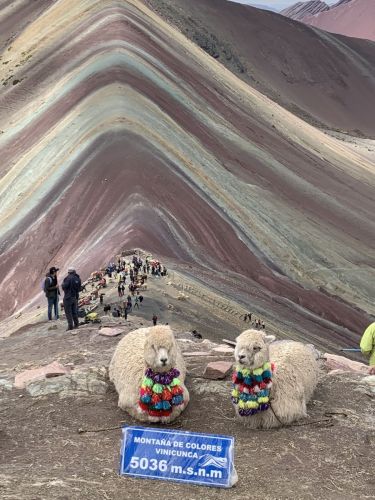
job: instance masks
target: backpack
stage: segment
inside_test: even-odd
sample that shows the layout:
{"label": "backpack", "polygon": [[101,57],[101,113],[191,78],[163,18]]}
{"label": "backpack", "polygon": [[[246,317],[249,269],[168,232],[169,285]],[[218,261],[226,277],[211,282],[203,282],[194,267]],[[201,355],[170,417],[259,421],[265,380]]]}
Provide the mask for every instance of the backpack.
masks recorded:
{"label": "backpack", "polygon": [[[51,277],[49,276],[48,276],[43,280],[42,285],[42,287],[41,287],[43,291],[45,294],[46,296],[48,292],[47,290],[47,286],[48,286],[52,285],[52,281],[53,282]],[[47,280],[51,280],[50,281],[49,285],[47,285]]]}

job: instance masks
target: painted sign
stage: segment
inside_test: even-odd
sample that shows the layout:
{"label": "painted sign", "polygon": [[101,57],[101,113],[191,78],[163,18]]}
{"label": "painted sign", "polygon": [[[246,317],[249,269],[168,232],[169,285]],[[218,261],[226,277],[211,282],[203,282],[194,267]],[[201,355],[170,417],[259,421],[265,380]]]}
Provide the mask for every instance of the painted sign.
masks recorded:
{"label": "painted sign", "polygon": [[121,455],[120,474],[145,478],[160,479],[218,487],[231,487],[236,481],[236,474],[234,468],[234,438],[228,436],[149,428],[129,426],[123,428],[123,437]]}

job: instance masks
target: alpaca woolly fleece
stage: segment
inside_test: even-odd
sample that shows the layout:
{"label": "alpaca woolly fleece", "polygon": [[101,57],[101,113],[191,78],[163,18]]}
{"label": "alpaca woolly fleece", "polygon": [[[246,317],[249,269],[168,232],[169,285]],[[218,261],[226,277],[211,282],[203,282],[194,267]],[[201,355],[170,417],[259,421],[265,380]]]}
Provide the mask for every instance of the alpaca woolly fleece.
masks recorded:
{"label": "alpaca woolly fleece", "polygon": [[[184,384],[186,373],[185,363],[170,326],[164,325],[145,328],[141,328],[131,332],[122,339],[117,346],[109,366],[109,377],[114,384],[119,397],[117,405],[139,421],[150,422],[160,422],[167,423],[176,419],[189,403],[189,394]],[[139,406],[140,394],[140,389],[145,372],[149,368],[158,373],[166,373],[175,367],[180,373],[179,378],[183,392],[183,404],[174,407],[171,415],[161,417],[151,416],[143,411]]]}
{"label": "alpaca woolly fleece", "polygon": [[235,356],[237,367],[253,370],[261,367],[268,362],[275,364],[275,370],[272,376],[272,386],[270,392],[270,398],[271,408],[250,416],[243,416],[239,415],[237,406],[235,405],[236,416],[240,419],[243,424],[251,428],[272,428],[291,423],[299,419],[307,416],[306,405],[313,393],[319,380],[320,371],[316,352],[308,345],[292,341],[273,342],[276,338],[256,330],[245,330],[236,340]]}

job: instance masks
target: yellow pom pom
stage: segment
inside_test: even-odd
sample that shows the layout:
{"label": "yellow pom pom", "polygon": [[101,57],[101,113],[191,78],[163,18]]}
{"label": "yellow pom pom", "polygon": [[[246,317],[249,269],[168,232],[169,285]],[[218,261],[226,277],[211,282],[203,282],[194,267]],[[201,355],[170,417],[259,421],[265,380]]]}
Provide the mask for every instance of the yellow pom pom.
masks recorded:
{"label": "yellow pom pom", "polygon": [[250,375],[251,371],[250,369],[246,368],[242,370],[242,373],[243,377],[246,377]]}
{"label": "yellow pom pom", "polygon": [[249,409],[257,409],[259,406],[258,402],[254,401],[248,401],[246,404],[246,408]]}
{"label": "yellow pom pom", "polygon": [[270,362],[266,362],[263,366],[263,371],[268,370],[272,371],[271,370],[271,364]]}
{"label": "yellow pom pom", "polygon": [[240,409],[244,409],[245,407],[245,402],[241,400],[240,400],[238,404],[238,405]]}
{"label": "yellow pom pom", "polygon": [[267,397],[260,397],[259,399],[258,397],[258,402],[261,403],[267,403],[269,402],[269,398]]}
{"label": "yellow pom pom", "polygon": [[258,368],[253,370],[253,374],[257,376],[258,375],[262,375],[263,371],[263,368]]}
{"label": "yellow pom pom", "polygon": [[239,396],[239,391],[237,389],[233,389],[232,391],[232,395],[234,398],[238,398]]}

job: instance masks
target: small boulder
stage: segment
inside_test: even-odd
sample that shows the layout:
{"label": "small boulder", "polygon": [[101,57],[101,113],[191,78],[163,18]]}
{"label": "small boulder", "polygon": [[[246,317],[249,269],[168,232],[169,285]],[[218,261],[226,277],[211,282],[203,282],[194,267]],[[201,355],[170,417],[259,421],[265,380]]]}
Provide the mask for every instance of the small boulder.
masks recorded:
{"label": "small boulder", "polygon": [[64,375],[70,373],[70,367],[65,367],[56,361],[54,361],[48,365],[34,369],[26,370],[22,372],[17,374],[15,377],[14,387],[18,389],[24,389],[28,383],[38,380],[42,380],[48,378],[56,377]]}
{"label": "small boulder", "polygon": [[206,351],[190,351],[188,352],[184,352],[184,356],[194,356],[198,357],[203,356],[210,356],[210,354]]}
{"label": "small boulder", "polygon": [[326,353],[323,357],[325,360],[326,369],[331,370],[335,370],[339,369],[345,371],[368,374],[369,370],[368,366],[363,363],[351,360],[342,356]]}
{"label": "small boulder", "polygon": [[123,333],[124,330],[120,328],[115,328],[103,327],[105,328],[101,328],[99,332],[99,335],[110,337],[114,337],[119,335]]}
{"label": "small boulder", "polygon": [[212,349],[213,352],[223,354],[228,354],[233,355],[234,351],[235,350],[231,347],[223,344]]}
{"label": "small boulder", "polygon": [[217,361],[208,363],[203,374],[203,377],[213,380],[223,379],[229,374],[233,367],[233,363],[225,361]]}
{"label": "small boulder", "polygon": [[33,397],[45,396],[51,394],[59,394],[60,398],[74,397],[78,396],[95,395],[102,395],[106,393],[108,387],[106,370],[104,367],[100,368],[93,367],[85,370],[76,370],[70,374],[62,376],[56,379],[40,380],[33,381],[27,384],[26,389],[29,394]]}

